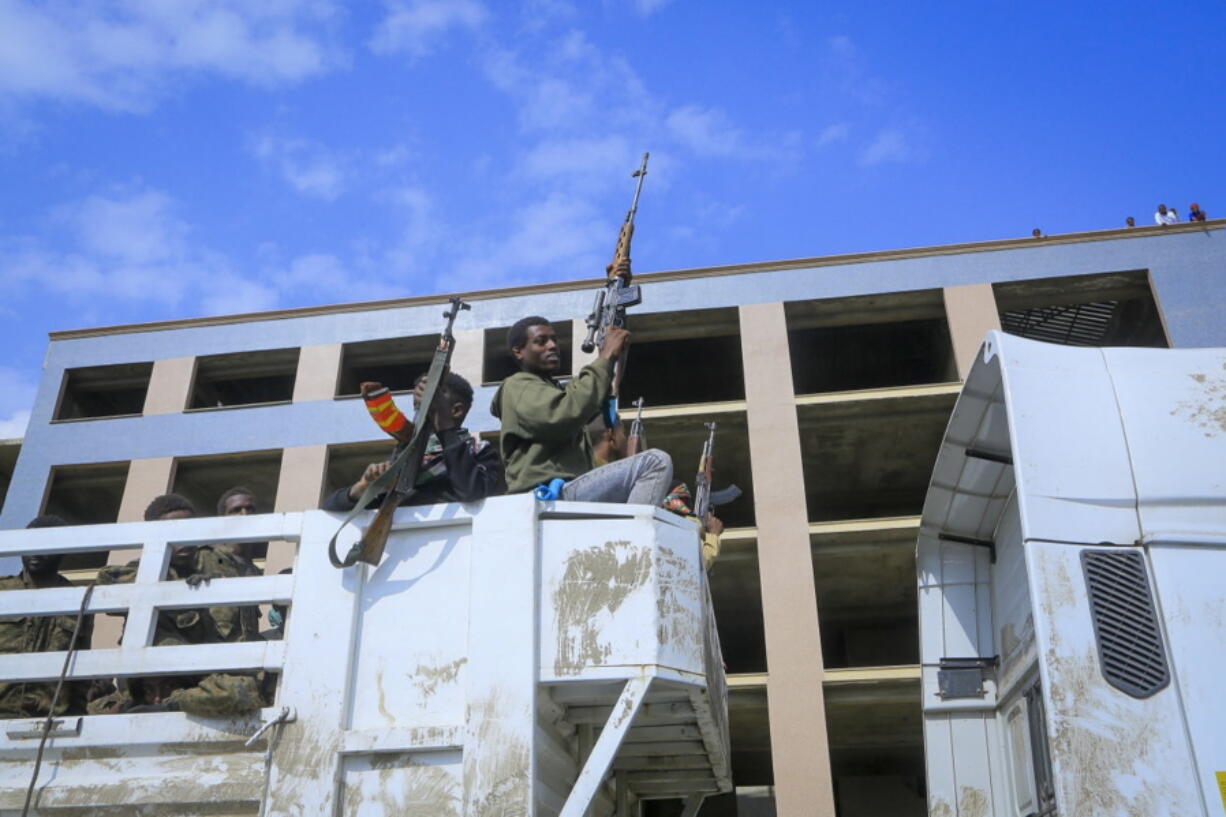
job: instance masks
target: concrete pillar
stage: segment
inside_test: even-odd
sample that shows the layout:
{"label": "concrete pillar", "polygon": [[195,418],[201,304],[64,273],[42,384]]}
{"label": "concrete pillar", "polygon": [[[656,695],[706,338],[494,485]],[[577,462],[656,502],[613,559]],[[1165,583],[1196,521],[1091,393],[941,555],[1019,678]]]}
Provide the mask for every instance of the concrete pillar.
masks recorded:
{"label": "concrete pillar", "polygon": [[768,712],[778,817],[831,817],[835,814],[822,682],[823,668],[815,586],[811,556],[798,424],[783,303],[776,302],[739,307],[746,399],[768,671]]}
{"label": "concrete pillar", "polygon": [[[327,445],[317,445],[283,449],[274,511],[280,513],[318,509],[325,478],[327,463]],[[292,566],[295,554],[295,545],[291,542],[272,540],[269,544],[265,571],[265,575],[274,575],[286,567]]]}
{"label": "concrete pillar", "polygon": [[600,350],[595,348],[592,353],[584,353],[581,346],[587,335],[586,319],[574,319],[572,323],[572,373],[577,373],[586,365],[595,360]]}
{"label": "concrete pillar", "polygon": [[989,331],[1000,329],[999,315],[991,283],[976,284],[948,287],[943,290],[948,323],[959,379],[964,380],[969,372],[985,336]]}
{"label": "concrete pillar", "polygon": [[480,386],[483,380],[484,346],[484,330],[480,329],[454,331],[456,344],[452,354],[451,365],[452,371],[466,379],[474,387]]}
{"label": "concrete pillar", "polygon": [[187,407],[195,369],[195,357],[190,357],[154,360],[143,411],[144,415],[152,415],[182,412]]}
{"label": "concrete pillar", "polygon": [[174,457],[159,457],[155,458],[131,460],[118,514],[118,522],[143,521],[144,510],[154,498],[168,492],[172,483],[174,468]]}
{"label": "concrete pillar", "polygon": [[[143,511],[155,497],[167,493],[172,483],[174,468],[174,458],[170,457],[154,458],[130,461],[117,521],[122,522],[144,521]],[[118,647],[123,625],[122,618],[115,616],[99,615],[94,617],[95,624],[91,644],[96,649]],[[106,564],[121,565],[139,557],[139,549],[110,550]],[[146,398],[146,413],[149,412],[150,398]],[[156,375],[158,364],[166,361],[157,361],[154,371]],[[150,397],[155,393],[151,382]],[[184,403],[174,411],[181,411]]]}
{"label": "concrete pillar", "polygon": [[301,347],[292,398],[294,403],[332,399],[335,395],[341,362],[342,344],[321,344]]}

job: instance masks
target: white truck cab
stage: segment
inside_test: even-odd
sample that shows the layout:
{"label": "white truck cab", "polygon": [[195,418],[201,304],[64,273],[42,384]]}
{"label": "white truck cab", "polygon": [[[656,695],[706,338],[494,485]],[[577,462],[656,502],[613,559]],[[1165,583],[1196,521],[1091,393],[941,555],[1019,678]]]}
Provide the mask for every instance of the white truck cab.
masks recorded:
{"label": "white truck cab", "polygon": [[987,337],[953,411],[926,498],[917,548],[924,730],[931,817],[1226,816],[1226,349],[1077,348],[1045,344],[994,332]]}

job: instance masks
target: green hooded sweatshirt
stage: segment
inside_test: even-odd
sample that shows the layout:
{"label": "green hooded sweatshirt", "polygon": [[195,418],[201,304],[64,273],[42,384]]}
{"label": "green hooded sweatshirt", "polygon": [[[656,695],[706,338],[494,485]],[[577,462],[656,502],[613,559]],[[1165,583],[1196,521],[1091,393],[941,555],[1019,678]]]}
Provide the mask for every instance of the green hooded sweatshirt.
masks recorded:
{"label": "green hooded sweatshirt", "polygon": [[508,493],[516,493],[528,491],[554,478],[572,479],[589,471],[593,467],[591,447],[587,439],[586,426],[599,411],[602,403],[610,397],[613,370],[612,361],[600,358],[585,367],[564,387],[549,377],[521,371],[507,378],[493,397],[491,413],[501,420],[500,451],[504,463]]}

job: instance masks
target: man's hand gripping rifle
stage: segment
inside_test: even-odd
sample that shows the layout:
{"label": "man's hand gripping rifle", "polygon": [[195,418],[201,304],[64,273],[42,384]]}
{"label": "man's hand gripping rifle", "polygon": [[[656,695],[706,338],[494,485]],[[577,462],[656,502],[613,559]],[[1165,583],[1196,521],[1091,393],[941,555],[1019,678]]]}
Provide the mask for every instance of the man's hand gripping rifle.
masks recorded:
{"label": "man's hand gripping rifle", "polygon": [[704,423],[709,432],[707,440],[704,444],[695,481],[695,487],[693,511],[700,524],[705,526],[712,507],[729,503],[738,498],[742,492],[736,485],[731,485],[719,491],[713,491],[712,484],[714,468],[713,464],[716,423]]}
{"label": "man's hand gripping rifle", "polygon": [[[336,555],[336,533],[329,544],[329,559],[334,567],[345,568],[359,561],[376,566],[381,559],[390,531],[395,511],[413,492],[430,435],[434,432],[435,405],[442,391],[455,344],[452,327],[459,312],[472,308],[457,296],[450,298],[451,308],[443,313],[446,322],[427,374],[420,401],[411,425],[406,427],[402,422],[394,431],[378,414],[371,398],[381,399],[385,396],[377,391],[365,396],[376,421],[390,434],[400,440],[389,468],[366,488],[353,509],[342,524],[342,528],[380,494],[386,494],[375,517],[361,539],[341,561]],[[386,400],[391,411],[398,413],[387,395]]]}
{"label": "man's hand gripping rifle", "polygon": [[[581,348],[589,354],[603,345],[606,330],[610,327],[624,328],[626,324],[626,309],[642,302],[640,286],[631,284],[630,251],[634,228],[634,221],[644,180],[647,173],[648,153],[644,153],[640,167],[631,175],[638,180],[631,206],[620,230],[611,263],[607,269],[607,283],[597,294],[592,310],[586,321],[588,332]],[[606,424],[612,428],[616,423],[616,400],[626,365],[627,354],[624,350],[615,363],[612,391],[612,403],[605,413]]]}

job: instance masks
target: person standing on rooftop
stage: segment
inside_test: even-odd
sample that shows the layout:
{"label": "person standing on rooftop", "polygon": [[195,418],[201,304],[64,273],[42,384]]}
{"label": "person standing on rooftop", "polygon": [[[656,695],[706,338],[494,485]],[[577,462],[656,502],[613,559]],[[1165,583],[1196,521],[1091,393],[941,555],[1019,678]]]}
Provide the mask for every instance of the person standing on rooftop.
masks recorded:
{"label": "person standing on rooftop", "polygon": [[1172,209],[1168,209],[1165,204],[1159,204],[1156,212],[1154,216],[1156,224],[1165,226],[1166,225],[1177,223],[1178,219],[1177,213]]}
{"label": "person standing on rooftop", "polygon": [[1204,211],[1200,209],[1199,204],[1195,203],[1191,203],[1189,211],[1189,222],[1201,222],[1205,221],[1207,217]]}

